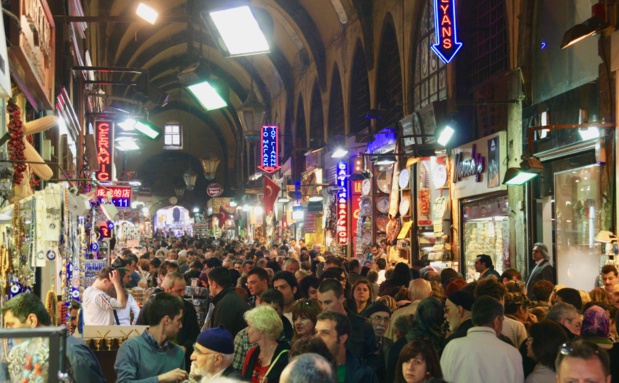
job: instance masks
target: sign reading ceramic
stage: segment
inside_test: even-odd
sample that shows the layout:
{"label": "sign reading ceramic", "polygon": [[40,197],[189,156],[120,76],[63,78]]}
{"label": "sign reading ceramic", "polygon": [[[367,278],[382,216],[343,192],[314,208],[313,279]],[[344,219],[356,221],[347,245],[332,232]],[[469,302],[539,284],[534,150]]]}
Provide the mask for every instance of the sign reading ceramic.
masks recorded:
{"label": "sign reading ceramic", "polygon": [[339,162],[337,166],[336,181],[337,181],[338,191],[336,197],[337,201],[336,203],[337,209],[336,207],[337,220],[336,229],[337,245],[344,245],[348,244],[349,237],[348,228],[348,220],[349,220],[347,207],[348,203],[348,189],[347,185],[348,171],[348,164],[345,162]]}
{"label": "sign reading ceramic", "polygon": [[95,172],[97,180],[107,182],[112,181],[113,150],[113,135],[112,122],[105,120],[98,120],[95,124],[96,142],[97,156],[99,168]]}
{"label": "sign reading ceramic", "polygon": [[434,0],[435,30],[436,42],[430,47],[445,64],[449,63],[455,56],[462,46],[462,43],[458,41],[457,34],[456,0]]}
{"label": "sign reading ceramic", "polygon": [[206,191],[208,196],[212,197],[212,198],[220,196],[223,192],[223,188],[220,184],[216,183],[213,183],[208,185]]}
{"label": "sign reading ceramic", "polygon": [[96,196],[100,203],[105,200],[110,201],[114,206],[122,208],[126,208],[131,207],[132,187],[109,186],[111,187],[98,187],[96,191]]}
{"label": "sign reading ceramic", "polygon": [[260,164],[257,168],[269,174],[273,173],[281,168],[278,154],[279,150],[278,146],[279,142],[278,126],[262,126],[261,130],[260,145],[261,154],[260,159]]}

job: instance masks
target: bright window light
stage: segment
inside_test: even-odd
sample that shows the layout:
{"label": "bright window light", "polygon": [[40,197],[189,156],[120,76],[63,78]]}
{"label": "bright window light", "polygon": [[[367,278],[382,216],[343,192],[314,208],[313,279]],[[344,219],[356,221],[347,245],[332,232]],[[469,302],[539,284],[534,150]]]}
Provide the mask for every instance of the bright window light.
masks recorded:
{"label": "bright window light", "polygon": [[122,129],[122,130],[126,132],[133,131],[135,130],[136,120],[131,118],[129,118],[125,120],[116,124]]}
{"label": "bright window light", "polygon": [[146,4],[141,2],[138,6],[136,10],[136,14],[143,19],[153,25],[156,21],[158,16],[158,12],[154,9]]}
{"label": "bright window light", "polygon": [[270,50],[268,43],[253,14],[248,5],[224,10],[210,12],[210,16],[226,46],[230,55],[247,55],[251,54],[264,53]]}
{"label": "bright window light", "polygon": [[153,125],[145,121],[142,121],[138,120],[135,124],[135,129],[139,132],[145,135],[149,138],[154,140],[154,139],[158,138],[161,133],[161,132],[156,129]]}
{"label": "bright window light", "polygon": [[438,144],[442,146],[446,146],[452,137],[455,132],[454,129],[449,126],[445,126],[445,127],[440,134],[439,138],[438,139]]}
{"label": "bright window light", "polygon": [[334,158],[342,158],[348,154],[348,150],[347,150],[343,148],[336,148],[334,152],[332,153],[331,157]]}
{"label": "bright window light", "polygon": [[213,110],[221,108],[228,106],[227,105],[226,101],[217,93],[216,89],[212,87],[208,80],[203,82],[188,86],[187,89],[193,94],[204,109],[209,110]]}
{"label": "bright window light", "polygon": [[504,182],[504,184],[509,185],[521,185],[536,177],[539,174],[524,171],[520,171],[516,176],[509,180]]}
{"label": "bright window light", "polygon": [[579,129],[579,132],[581,137],[583,141],[585,141],[597,138],[601,137],[600,136],[600,132],[598,128],[594,127],[590,127],[586,129]]}

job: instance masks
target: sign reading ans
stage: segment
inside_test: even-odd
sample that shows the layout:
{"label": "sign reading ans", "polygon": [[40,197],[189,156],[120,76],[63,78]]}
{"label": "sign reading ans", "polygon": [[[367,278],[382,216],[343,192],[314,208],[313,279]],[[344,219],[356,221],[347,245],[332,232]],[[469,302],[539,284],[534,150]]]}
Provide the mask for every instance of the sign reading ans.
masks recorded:
{"label": "sign reading ans", "polygon": [[462,43],[458,41],[457,34],[456,0],[434,0],[435,30],[436,42],[430,47],[445,64],[449,63],[455,56],[462,46]]}
{"label": "sign reading ans", "polygon": [[98,120],[95,124],[96,141],[97,155],[99,167],[96,171],[96,177],[98,181],[108,182],[112,180],[113,150],[113,136],[112,121]]}
{"label": "sign reading ans", "polygon": [[126,208],[131,207],[132,189],[131,187],[112,186],[108,187],[98,187],[96,191],[96,198],[101,204],[104,200],[111,201],[111,203],[117,207],[122,208]]}
{"label": "sign reading ans", "polygon": [[278,126],[262,126],[261,131],[260,146],[261,152],[259,169],[269,174],[273,173],[281,168],[279,161],[279,139]]}
{"label": "sign reading ans", "polygon": [[348,195],[347,179],[348,177],[348,164],[345,162],[339,162],[337,166],[336,181],[337,181],[338,191],[336,197],[336,208],[337,220],[336,229],[337,245],[344,245],[348,244],[349,237],[348,228]]}

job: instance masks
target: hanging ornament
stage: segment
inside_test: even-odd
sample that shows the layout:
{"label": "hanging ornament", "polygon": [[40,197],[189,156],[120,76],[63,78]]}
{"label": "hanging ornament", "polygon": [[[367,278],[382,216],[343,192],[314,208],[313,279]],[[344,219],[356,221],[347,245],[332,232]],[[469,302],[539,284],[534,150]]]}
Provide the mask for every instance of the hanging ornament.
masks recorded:
{"label": "hanging ornament", "polygon": [[[21,118],[21,110],[13,100],[9,97],[7,108],[9,116],[8,132],[10,136],[8,143],[7,143],[11,161],[25,161],[26,159],[24,154],[25,146],[23,139],[24,135],[23,128],[23,124]],[[14,163],[13,166],[14,171],[13,176],[13,183],[19,185],[23,180],[24,176],[23,174],[27,168],[27,164],[23,163]]]}

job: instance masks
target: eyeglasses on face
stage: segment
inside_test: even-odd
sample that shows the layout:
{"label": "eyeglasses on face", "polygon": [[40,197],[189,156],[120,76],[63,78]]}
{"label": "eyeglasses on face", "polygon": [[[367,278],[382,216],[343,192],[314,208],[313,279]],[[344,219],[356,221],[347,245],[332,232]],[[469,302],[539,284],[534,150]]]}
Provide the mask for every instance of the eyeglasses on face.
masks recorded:
{"label": "eyeglasses on face", "polygon": [[382,317],[378,315],[377,315],[370,318],[372,322],[379,323],[383,322],[388,323],[389,323],[390,319],[390,317]]}

